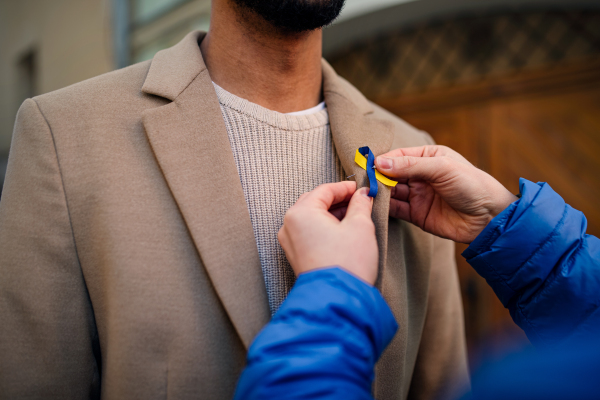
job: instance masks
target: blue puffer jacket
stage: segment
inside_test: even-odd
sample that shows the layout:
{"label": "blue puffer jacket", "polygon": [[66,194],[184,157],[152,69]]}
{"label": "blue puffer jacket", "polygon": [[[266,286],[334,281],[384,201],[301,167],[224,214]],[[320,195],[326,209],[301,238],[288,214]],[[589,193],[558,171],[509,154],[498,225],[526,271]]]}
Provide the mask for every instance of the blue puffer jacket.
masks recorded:
{"label": "blue puffer jacket", "polygon": [[505,307],[509,309],[513,319],[525,332],[532,343],[538,346],[550,346],[579,341],[585,337],[598,336],[600,329],[600,239],[586,234],[587,221],[583,213],[572,208],[546,183],[533,183],[521,178],[520,183],[521,199],[512,204],[491,222],[463,254],[478,273],[485,278]]}
{"label": "blue puffer jacket", "polygon": [[328,268],[301,274],[287,298],[271,321],[256,338],[250,348],[247,359],[248,364],[239,381],[235,397],[239,400],[257,399],[371,399],[371,385],[374,374],[374,366],[379,357],[394,335],[398,327],[390,309],[377,289],[339,268]]}
{"label": "blue puffer jacket", "polygon": [[[521,180],[521,198],[494,219],[463,254],[469,262],[488,282],[533,343],[541,345],[563,345],[560,351],[516,359],[505,366],[501,366],[473,382],[475,397],[484,399],[525,398],[531,399],[596,398],[596,376],[600,368],[600,346],[596,345],[600,324],[600,239],[585,234],[586,220],[582,213],[571,208],[547,185]],[[397,330],[397,325],[390,310],[377,290],[338,268],[315,271],[301,275],[288,297],[272,320],[257,337],[249,350],[248,363],[238,384],[236,399],[370,399],[374,364]],[[578,379],[560,380],[573,374]]]}

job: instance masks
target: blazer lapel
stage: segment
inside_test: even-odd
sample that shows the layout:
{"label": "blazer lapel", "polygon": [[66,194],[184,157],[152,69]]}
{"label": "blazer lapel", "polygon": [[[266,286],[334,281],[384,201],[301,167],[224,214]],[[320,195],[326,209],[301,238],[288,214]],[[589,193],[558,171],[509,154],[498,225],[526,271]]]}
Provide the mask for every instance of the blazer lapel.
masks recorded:
{"label": "blazer lapel", "polygon": [[223,305],[245,346],[249,346],[254,337],[270,318],[268,303],[256,244],[242,188],[217,98],[209,75],[201,56],[198,44],[205,34],[193,31],[177,45],[158,53],[153,60],[142,91],[148,94],[164,97],[172,101],[166,105],[144,111],[143,122],[148,138],[158,162],[199,253],[202,262]]}
{"label": "blazer lapel", "polygon": [[[327,62],[323,61],[323,91],[329,114],[332,134],[337,154],[347,175],[354,175],[353,179],[357,182],[358,187],[369,186],[366,171],[354,163],[356,149],[363,146],[369,146],[375,155],[383,154],[391,149],[393,138],[392,127],[389,122],[377,118],[373,116],[374,109],[370,102],[356,89],[342,78],[338,76],[333,69]],[[374,202],[372,217],[375,224],[379,251],[379,267],[380,277],[386,263],[387,253],[390,188],[378,182],[378,194]]]}

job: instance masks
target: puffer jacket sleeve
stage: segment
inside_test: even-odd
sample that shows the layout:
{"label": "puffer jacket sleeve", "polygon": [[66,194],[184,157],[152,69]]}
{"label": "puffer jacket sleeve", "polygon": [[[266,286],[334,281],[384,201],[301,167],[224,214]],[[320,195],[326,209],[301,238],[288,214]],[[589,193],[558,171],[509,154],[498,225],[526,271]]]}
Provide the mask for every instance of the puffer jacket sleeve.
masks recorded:
{"label": "puffer jacket sleeve", "polygon": [[600,329],[600,239],[586,234],[587,221],[583,213],[572,208],[546,183],[533,183],[521,178],[520,183],[521,197],[495,218],[462,254],[479,274],[485,278],[505,307],[509,309],[513,319],[525,332],[534,345],[552,346],[587,336]]}
{"label": "puffer jacket sleeve", "polygon": [[238,383],[235,399],[371,399],[371,386],[374,374],[374,365],[394,335],[398,327],[391,311],[378,290],[339,268],[328,268],[301,274],[286,300],[270,322],[255,339],[249,350],[246,367]]}

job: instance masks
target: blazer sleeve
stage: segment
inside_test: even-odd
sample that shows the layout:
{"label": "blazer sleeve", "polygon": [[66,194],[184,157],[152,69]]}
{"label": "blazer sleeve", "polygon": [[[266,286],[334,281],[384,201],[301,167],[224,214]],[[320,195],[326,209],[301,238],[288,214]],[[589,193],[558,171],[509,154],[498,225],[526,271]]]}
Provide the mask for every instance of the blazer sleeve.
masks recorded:
{"label": "blazer sleeve", "polygon": [[515,323],[523,329],[533,344],[552,346],[567,341],[576,341],[585,337],[597,337],[600,324],[600,239],[586,234],[587,221],[583,213],[570,207],[547,183],[534,183],[521,178],[520,184],[521,198],[493,219],[463,254],[476,271],[485,278],[503,304],[508,308]]}
{"label": "blazer sleeve", "polygon": [[100,375],[99,371],[97,337],[93,314],[77,255],[57,156],[51,130],[35,101],[28,98],[19,110],[12,140],[6,178],[0,204],[0,398],[22,398],[35,399],[50,398],[73,399],[99,398]]}
{"label": "blazer sleeve", "polygon": [[378,290],[339,268],[325,268],[300,275],[290,294],[272,320],[255,339],[249,350],[247,359],[248,364],[239,380],[235,400],[266,399],[372,399],[371,392],[375,364],[382,352],[392,339],[398,327],[391,311]]}
{"label": "blazer sleeve", "polygon": [[452,241],[434,237],[434,243],[429,285],[427,309],[423,331],[408,397],[410,399],[428,400],[449,399],[454,399],[468,391],[470,387],[464,326],[464,319],[461,295],[455,257],[455,247]]}

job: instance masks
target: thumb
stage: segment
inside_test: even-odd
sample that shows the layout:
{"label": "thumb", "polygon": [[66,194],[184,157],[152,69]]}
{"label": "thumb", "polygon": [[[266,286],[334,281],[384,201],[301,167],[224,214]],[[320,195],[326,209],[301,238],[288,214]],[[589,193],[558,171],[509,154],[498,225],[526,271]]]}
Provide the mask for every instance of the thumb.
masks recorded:
{"label": "thumb", "polygon": [[401,179],[418,179],[431,182],[435,182],[439,178],[452,171],[453,167],[453,161],[449,158],[444,156],[438,157],[422,157],[406,156],[390,158],[379,156],[376,160],[376,166],[379,171],[389,177]]}
{"label": "thumb", "polygon": [[370,219],[371,214],[373,205],[373,198],[368,196],[369,188],[365,187],[358,190],[354,193],[348,205],[347,211],[344,219],[351,218],[358,216],[366,216]]}
{"label": "thumb", "polygon": [[301,204],[305,206],[327,210],[334,205],[348,201],[356,190],[356,182],[344,181],[335,183],[323,184],[312,191],[302,195],[296,204]]}

